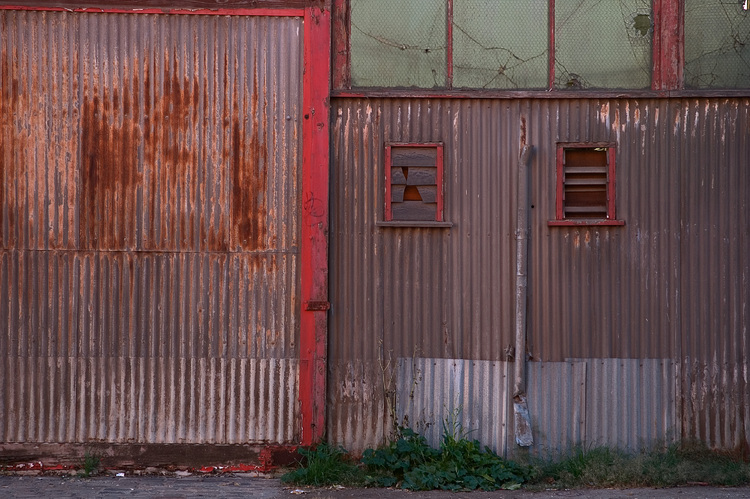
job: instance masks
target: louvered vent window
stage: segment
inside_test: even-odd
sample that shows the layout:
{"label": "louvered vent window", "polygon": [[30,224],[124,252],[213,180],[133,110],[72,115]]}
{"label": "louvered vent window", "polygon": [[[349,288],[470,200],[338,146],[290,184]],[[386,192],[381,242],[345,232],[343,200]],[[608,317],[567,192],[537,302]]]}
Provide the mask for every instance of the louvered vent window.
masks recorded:
{"label": "louvered vent window", "polygon": [[443,168],[443,144],[391,144],[386,146],[386,191],[385,220],[396,222],[443,222],[442,180]]}
{"label": "louvered vent window", "polygon": [[621,225],[625,223],[615,219],[615,146],[607,144],[558,144],[557,155],[557,190],[556,221],[550,221],[550,225],[571,225],[590,224]]}
{"label": "louvered vent window", "polygon": [[606,148],[577,148],[564,149],[563,167],[564,201],[563,205],[564,213],[564,218],[607,218],[607,207],[608,160]]}

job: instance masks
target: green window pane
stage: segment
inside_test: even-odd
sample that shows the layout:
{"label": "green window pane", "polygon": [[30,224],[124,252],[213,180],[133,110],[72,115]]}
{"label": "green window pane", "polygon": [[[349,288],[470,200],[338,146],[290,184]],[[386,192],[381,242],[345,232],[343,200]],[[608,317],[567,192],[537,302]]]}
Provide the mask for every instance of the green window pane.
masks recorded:
{"label": "green window pane", "polygon": [[446,86],[446,0],[351,0],[351,74],[353,86],[415,87],[429,88]]}
{"label": "green window pane", "polygon": [[555,2],[555,81],[557,88],[648,88],[651,82],[651,61],[653,25],[650,0],[620,0],[616,2],[597,0],[567,0]]}
{"label": "green window pane", "polygon": [[546,88],[548,80],[548,9],[547,0],[507,0],[500,2],[496,0],[454,0],[453,40],[453,77],[454,87],[515,89],[520,88]]}
{"label": "green window pane", "polygon": [[685,0],[685,65],[684,70],[685,86],[695,88],[750,88],[750,13],[744,7],[745,3],[737,0]]}

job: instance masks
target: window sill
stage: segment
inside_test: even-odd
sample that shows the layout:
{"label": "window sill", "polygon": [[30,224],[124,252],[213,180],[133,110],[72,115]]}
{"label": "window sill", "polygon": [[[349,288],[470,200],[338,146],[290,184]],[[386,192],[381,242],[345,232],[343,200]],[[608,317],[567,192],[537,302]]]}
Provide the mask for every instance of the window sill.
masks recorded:
{"label": "window sill", "polygon": [[376,227],[393,228],[450,228],[453,226],[453,222],[437,221],[376,221]]}
{"label": "window sill", "polygon": [[589,220],[581,219],[583,220],[548,220],[547,223],[548,226],[625,226],[625,220]]}

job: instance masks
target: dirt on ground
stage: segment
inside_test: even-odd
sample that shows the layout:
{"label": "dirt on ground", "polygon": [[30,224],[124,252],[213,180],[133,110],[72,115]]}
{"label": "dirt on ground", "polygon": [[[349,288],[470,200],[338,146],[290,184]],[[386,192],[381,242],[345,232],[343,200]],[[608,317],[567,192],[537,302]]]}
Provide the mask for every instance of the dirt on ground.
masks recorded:
{"label": "dirt on ground", "polygon": [[119,497],[136,498],[241,498],[274,499],[278,498],[331,499],[357,498],[368,499],[472,499],[517,498],[540,499],[567,497],[632,499],[637,498],[667,498],[690,499],[708,498],[727,499],[750,498],[750,488],[688,487],[657,489],[594,489],[537,491],[449,492],[440,491],[414,492],[396,489],[323,488],[293,487],[286,486],[277,479],[253,477],[241,474],[209,475],[188,474],[181,476],[127,476],[123,477],[113,476],[86,478],[63,476],[18,475],[0,476],[0,498],[52,497],[57,498],[115,498]]}

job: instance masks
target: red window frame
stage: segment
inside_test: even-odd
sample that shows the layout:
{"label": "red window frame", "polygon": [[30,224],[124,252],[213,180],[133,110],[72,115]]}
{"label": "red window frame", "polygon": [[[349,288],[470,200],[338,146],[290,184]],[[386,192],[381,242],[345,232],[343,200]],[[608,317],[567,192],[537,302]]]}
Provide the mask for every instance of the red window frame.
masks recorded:
{"label": "red window frame", "polygon": [[[557,143],[556,156],[556,191],[555,220],[548,221],[549,226],[599,225],[621,226],[625,224],[624,220],[617,220],[616,215],[616,145],[611,143]],[[608,161],[606,190],[607,194],[606,218],[594,218],[590,219],[580,218],[566,218],[564,198],[565,190],[564,158],[566,149],[579,149],[606,148]]]}
{"label": "red window frame", "polygon": [[443,205],[443,144],[439,142],[433,143],[388,143],[385,147],[385,209],[384,218],[386,222],[406,222],[412,224],[416,224],[433,221],[427,220],[394,220],[392,210],[392,191],[391,187],[392,177],[392,148],[431,148],[436,149],[436,166],[437,170],[436,175],[436,214],[434,222],[444,222]]}

